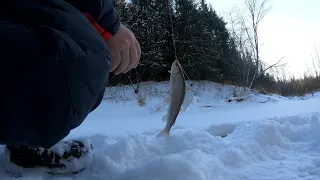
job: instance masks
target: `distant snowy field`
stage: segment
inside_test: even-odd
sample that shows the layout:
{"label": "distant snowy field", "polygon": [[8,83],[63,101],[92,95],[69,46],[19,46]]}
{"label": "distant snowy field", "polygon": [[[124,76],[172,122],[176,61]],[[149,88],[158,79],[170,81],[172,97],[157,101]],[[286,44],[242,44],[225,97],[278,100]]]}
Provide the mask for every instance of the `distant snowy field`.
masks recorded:
{"label": "distant snowy field", "polygon": [[[92,165],[87,169],[75,175],[65,176],[53,176],[39,173],[36,171],[23,174],[18,178],[5,172],[0,169],[0,179],[40,180],[44,179],[67,180],[71,179],[96,180],[320,180],[320,93],[303,97],[284,98],[278,95],[262,95],[247,89],[207,82],[195,82],[188,95],[186,104],[191,104],[179,114],[177,121],[171,132],[170,142],[165,138],[156,138],[157,134],[164,128],[165,124],[161,119],[166,112],[165,98],[169,92],[168,82],[156,83],[149,82],[140,84],[140,97],[133,92],[136,85],[107,88],[103,102],[86,120],[80,127],[72,131],[67,138],[89,138],[92,142],[95,150]],[[139,105],[138,99],[142,102],[143,106]]]}

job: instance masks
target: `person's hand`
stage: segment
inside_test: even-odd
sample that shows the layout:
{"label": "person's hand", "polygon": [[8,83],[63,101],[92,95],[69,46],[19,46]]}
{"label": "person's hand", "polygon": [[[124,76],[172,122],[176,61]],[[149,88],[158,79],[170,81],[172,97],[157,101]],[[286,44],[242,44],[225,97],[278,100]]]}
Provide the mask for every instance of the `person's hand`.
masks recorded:
{"label": "person's hand", "polygon": [[116,75],[117,75],[121,73],[126,73],[132,69],[132,68],[136,68],[140,60],[141,55],[141,51],[140,46],[132,31],[131,31],[126,27],[122,24],[121,24],[119,29],[117,33],[112,37],[107,40],[106,39],[106,44],[109,46],[110,52],[112,59],[112,68],[111,72],[112,72]]}

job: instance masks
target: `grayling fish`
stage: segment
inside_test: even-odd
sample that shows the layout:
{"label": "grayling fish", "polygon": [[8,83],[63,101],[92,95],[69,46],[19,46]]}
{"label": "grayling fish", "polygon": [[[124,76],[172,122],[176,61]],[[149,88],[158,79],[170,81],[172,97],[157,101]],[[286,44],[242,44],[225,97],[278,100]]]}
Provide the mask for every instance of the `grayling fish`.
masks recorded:
{"label": "grayling fish", "polygon": [[182,104],[183,103],[186,91],[186,86],[185,81],[184,72],[178,60],[175,60],[172,64],[170,72],[170,93],[168,101],[169,105],[168,113],[164,116],[163,120],[167,121],[165,128],[159,133],[157,137],[164,135],[169,135],[170,130],[173,125],[174,125],[180,111]]}

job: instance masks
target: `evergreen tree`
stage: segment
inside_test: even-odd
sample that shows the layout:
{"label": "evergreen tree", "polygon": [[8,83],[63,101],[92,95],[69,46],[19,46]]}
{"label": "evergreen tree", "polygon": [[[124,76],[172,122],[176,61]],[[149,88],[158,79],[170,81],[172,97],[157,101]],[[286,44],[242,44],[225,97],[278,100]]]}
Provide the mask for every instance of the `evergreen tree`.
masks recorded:
{"label": "evergreen tree", "polygon": [[[175,51],[173,41],[173,37],[176,44],[177,57],[184,68],[189,77],[194,80],[204,80],[223,81],[230,80],[237,83],[246,84],[253,77],[256,67],[251,54],[244,48],[238,48],[236,40],[230,34],[226,27],[226,23],[222,18],[218,16],[213,7],[206,4],[205,0],[201,0],[197,4],[195,0],[133,0],[129,1],[123,0],[118,0],[114,3],[123,23],[134,32],[141,46],[142,51],[141,62],[137,69],[132,71],[130,77],[133,78],[129,81],[126,75],[119,76],[111,82],[112,84],[137,82],[153,80],[156,81],[168,80],[170,76],[168,72],[172,63],[175,59]],[[272,78],[268,75],[261,77],[267,81],[272,82]],[[171,25],[170,14],[172,19]]]}

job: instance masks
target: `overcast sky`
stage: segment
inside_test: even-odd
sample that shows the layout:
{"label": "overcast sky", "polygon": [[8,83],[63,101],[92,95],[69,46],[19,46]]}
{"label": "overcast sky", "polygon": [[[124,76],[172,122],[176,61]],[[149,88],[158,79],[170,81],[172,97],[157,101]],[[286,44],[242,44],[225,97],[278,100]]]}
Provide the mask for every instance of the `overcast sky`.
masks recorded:
{"label": "overcast sky", "polygon": [[[311,63],[311,57],[314,53],[314,48],[318,47],[320,54],[320,10],[319,12],[320,4],[320,0],[308,0],[304,1],[300,0],[271,0],[272,10],[262,21],[260,27],[260,40],[262,44],[261,51],[261,58],[269,64],[275,62],[284,56],[284,60],[289,63],[288,69],[295,75],[302,75],[305,70],[306,72],[306,63]],[[242,0],[206,0],[210,3],[220,16],[224,16],[224,12],[228,9],[238,4],[242,5]]]}

